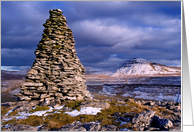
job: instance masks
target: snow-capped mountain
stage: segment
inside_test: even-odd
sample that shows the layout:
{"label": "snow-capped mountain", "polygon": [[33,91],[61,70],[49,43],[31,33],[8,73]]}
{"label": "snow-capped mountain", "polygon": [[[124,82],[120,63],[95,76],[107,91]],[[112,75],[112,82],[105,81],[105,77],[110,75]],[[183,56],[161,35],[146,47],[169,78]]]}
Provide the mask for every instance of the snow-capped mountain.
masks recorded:
{"label": "snow-capped mountain", "polygon": [[114,76],[135,75],[158,75],[179,74],[179,76],[181,72],[181,68],[176,67],[172,67],[156,63],[150,62],[144,59],[139,58],[135,58],[132,60],[128,60],[118,65],[112,67],[102,68],[86,68],[86,71],[90,73],[90,74],[94,74]]}

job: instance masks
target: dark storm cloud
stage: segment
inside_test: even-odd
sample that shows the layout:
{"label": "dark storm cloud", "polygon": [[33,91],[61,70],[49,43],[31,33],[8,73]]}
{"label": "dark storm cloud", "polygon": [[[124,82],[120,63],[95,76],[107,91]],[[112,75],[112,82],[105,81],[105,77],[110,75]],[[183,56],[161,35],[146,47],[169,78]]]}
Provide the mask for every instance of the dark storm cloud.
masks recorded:
{"label": "dark storm cloud", "polygon": [[108,66],[116,64],[128,59],[137,58],[143,58],[160,63],[175,66],[180,66],[181,62],[181,2],[175,2],[163,1],[159,2],[125,1],[87,1],[83,2],[77,1],[60,1],[56,2],[52,1],[8,1],[2,1],[1,4],[1,40],[1,45],[2,65],[19,66],[29,66],[33,63],[35,47],[41,39],[44,27],[42,25],[49,17],[49,10],[57,8],[61,9],[68,22],[68,26],[73,30],[73,34],[75,38],[77,54],[84,66]]}

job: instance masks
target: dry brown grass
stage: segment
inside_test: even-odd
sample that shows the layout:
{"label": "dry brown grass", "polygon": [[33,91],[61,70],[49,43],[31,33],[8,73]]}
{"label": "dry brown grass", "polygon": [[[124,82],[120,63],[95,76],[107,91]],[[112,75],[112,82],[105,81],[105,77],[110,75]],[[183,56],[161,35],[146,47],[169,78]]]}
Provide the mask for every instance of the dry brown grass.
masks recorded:
{"label": "dry brown grass", "polygon": [[25,119],[21,119],[16,121],[15,124],[23,124],[33,126],[38,126],[44,124],[44,120],[43,120],[42,116],[31,115],[33,116],[29,116],[29,117]]}
{"label": "dry brown grass", "polygon": [[1,115],[5,115],[8,111],[8,110],[1,109]]}
{"label": "dry brown grass", "polygon": [[136,128],[132,128],[132,131],[138,131],[138,129]]}
{"label": "dry brown grass", "polygon": [[121,95],[116,94],[118,95],[108,95],[104,96],[103,94],[92,92],[91,94],[93,95],[95,99],[102,100],[107,100],[116,101],[118,99],[123,99],[124,100],[130,98],[128,97],[124,97]]}
{"label": "dry brown grass", "polygon": [[14,117],[14,119],[3,122],[2,125],[11,124],[16,122],[17,121]]}
{"label": "dry brown grass", "polygon": [[80,108],[79,106],[82,101],[83,103],[83,100],[81,101],[69,101],[65,103],[65,107],[66,107],[74,109],[72,110],[77,109],[79,112]]}
{"label": "dry brown grass", "polygon": [[29,111],[29,112],[33,113],[37,111],[40,111],[49,110],[49,107],[47,106],[40,106],[36,107],[36,108]]}
{"label": "dry brown grass", "polygon": [[6,128],[2,128],[1,131],[6,131],[8,129]]}
{"label": "dry brown grass", "polygon": [[14,111],[10,113],[9,116],[14,116],[19,113],[18,112],[18,111]]}
{"label": "dry brown grass", "polygon": [[154,114],[156,114],[165,118],[168,118],[172,116],[174,114],[172,113],[174,112],[170,111],[164,107],[159,106],[155,106],[152,108],[150,109],[157,112]]}
{"label": "dry brown grass", "polygon": [[67,114],[59,113],[54,113],[56,114],[46,116],[45,121],[46,126],[50,128],[51,129],[58,129],[63,125],[70,123],[71,123],[77,119]]}
{"label": "dry brown grass", "polygon": [[6,106],[1,106],[1,115],[6,115],[4,114],[8,113],[9,110],[11,110],[11,108],[6,108]]}

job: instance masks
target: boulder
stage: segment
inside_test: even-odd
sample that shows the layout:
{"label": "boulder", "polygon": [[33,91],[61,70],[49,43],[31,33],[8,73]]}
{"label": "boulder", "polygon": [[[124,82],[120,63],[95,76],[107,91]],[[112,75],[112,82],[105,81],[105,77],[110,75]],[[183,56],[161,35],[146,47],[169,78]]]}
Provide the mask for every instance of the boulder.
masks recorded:
{"label": "boulder", "polygon": [[10,125],[7,129],[6,131],[38,131],[38,128],[36,127],[30,126],[28,125],[18,124],[16,125]]}
{"label": "boulder", "polygon": [[75,124],[65,124],[67,125],[63,125],[59,130],[60,131],[86,131],[86,129],[82,126],[79,124],[73,125]]}
{"label": "boulder", "polygon": [[116,131],[117,127],[116,125],[106,125],[102,127],[101,130],[102,131]]}
{"label": "boulder", "polygon": [[83,125],[84,129],[85,127],[87,131],[99,131],[101,127],[102,126],[98,123],[86,123]]}
{"label": "boulder", "polygon": [[142,123],[146,126],[150,125],[150,124],[152,121],[152,117],[154,116],[155,112],[150,110],[151,111],[144,111],[139,114],[138,114],[134,117],[132,118],[132,122],[133,124]]}
{"label": "boulder", "polygon": [[169,129],[173,127],[173,124],[170,120],[166,119],[162,119],[156,115],[153,117],[152,125],[158,127],[163,130],[165,130]]}

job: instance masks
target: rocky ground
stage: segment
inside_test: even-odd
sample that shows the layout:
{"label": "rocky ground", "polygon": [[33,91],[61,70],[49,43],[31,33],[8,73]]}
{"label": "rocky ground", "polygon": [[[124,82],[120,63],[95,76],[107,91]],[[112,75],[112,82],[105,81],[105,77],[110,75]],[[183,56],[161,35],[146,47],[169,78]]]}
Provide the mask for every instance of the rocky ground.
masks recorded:
{"label": "rocky ground", "polygon": [[132,99],[127,99],[125,100],[114,100],[110,101],[96,100],[88,102],[82,101],[67,101],[60,104],[52,103],[46,105],[37,101],[8,102],[1,104],[1,127],[2,131],[130,131],[128,130],[137,131],[181,131],[181,107],[180,103],[171,102],[149,101],[135,101]]}
{"label": "rocky ground", "polygon": [[[88,103],[79,101],[69,102],[62,102],[61,104],[57,104],[54,102],[50,102],[50,104],[42,103],[37,101],[25,102],[27,101],[20,102],[16,102],[16,98],[12,95],[19,90],[21,84],[26,73],[21,74],[14,72],[10,72],[2,71],[1,74],[1,99],[2,103],[1,110],[1,129],[7,131],[53,131],[57,130],[62,131],[125,131],[134,130],[157,131],[155,130],[164,131],[181,131],[181,104],[169,101],[151,101],[143,99],[136,99],[135,101],[126,96],[120,96],[117,91],[116,95],[99,94],[100,91],[103,91],[105,85],[108,86],[111,84],[105,84],[99,85],[102,81],[98,79],[103,79],[108,77],[98,77],[97,79],[93,76],[86,75],[86,83],[92,83],[87,86],[94,98],[93,103]],[[125,84],[121,83],[122,87],[115,87],[114,89],[118,91],[125,85],[132,85],[129,83]],[[155,78],[151,78],[153,83],[162,82],[161,80],[156,80]],[[179,85],[179,81],[172,80],[172,82]],[[126,78],[123,78],[118,81],[123,81],[126,83]],[[97,85],[90,82],[96,79]],[[147,82],[144,76],[141,81]],[[130,81],[135,82],[140,81],[136,79]],[[166,83],[165,79],[163,83]],[[112,91],[106,91],[110,93]],[[165,91],[168,93],[169,91]],[[86,115],[91,114],[93,115]]]}

